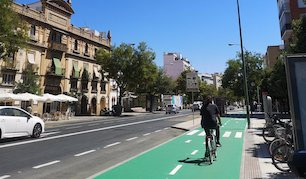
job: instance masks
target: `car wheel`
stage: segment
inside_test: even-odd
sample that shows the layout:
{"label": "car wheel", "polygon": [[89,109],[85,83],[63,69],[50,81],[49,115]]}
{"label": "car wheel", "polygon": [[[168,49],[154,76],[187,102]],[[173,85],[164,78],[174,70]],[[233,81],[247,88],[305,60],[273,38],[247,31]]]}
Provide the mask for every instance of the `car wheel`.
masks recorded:
{"label": "car wheel", "polygon": [[36,124],[33,129],[32,137],[35,138],[39,138],[42,132],[42,126],[40,124]]}

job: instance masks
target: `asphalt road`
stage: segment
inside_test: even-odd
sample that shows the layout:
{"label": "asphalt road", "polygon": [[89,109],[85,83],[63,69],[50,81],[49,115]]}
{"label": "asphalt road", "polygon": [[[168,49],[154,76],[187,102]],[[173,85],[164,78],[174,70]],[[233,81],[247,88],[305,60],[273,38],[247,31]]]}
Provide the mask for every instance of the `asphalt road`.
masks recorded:
{"label": "asphalt road", "polygon": [[41,139],[19,138],[0,141],[0,179],[9,178],[20,178],[24,179],[29,178],[33,179],[38,178],[63,178],[67,179],[71,178],[76,179],[81,178],[85,178],[121,163],[128,159],[171,139],[183,133],[184,131],[170,128],[173,125],[185,121],[191,118],[191,112],[183,112],[176,115],[155,114],[140,116],[116,118],[112,118],[105,120],[100,120],[81,122],[70,124],[64,124],[59,126],[47,128]]}

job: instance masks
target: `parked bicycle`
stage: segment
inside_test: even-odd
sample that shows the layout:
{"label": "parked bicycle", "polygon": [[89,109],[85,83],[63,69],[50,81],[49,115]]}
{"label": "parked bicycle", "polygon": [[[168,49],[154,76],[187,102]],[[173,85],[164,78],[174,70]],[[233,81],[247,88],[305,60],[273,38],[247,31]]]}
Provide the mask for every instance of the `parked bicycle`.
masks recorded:
{"label": "parked bicycle", "polygon": [[288,172],[291,171],[291,170],[288,164],[288,161],[291,161],[293,157],[294,153],[294,146],[292,142],[287,142],[284,144],[282,144],[275,148],[272,152],[272,162],[275,167],[279,170],[284,172]]}
{"label": "parked bicycle", "polygon": [[269,116],[269,119],[266,124],[262,132],[262,135],[264,139],[267,143],[271,143],[272,141],[276,139],[276,137],[275,133],[278,128],[285,127],[285,125],[286,123],[282,121],[281,120],[277,115],[272,115],[274,116]]}

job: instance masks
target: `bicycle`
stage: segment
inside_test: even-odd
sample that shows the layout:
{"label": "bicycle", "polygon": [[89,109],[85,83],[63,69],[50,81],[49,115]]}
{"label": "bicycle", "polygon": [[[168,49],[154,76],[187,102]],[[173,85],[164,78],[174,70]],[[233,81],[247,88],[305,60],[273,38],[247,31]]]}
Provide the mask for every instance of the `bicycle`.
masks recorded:
{"label": "bicycle", "polygon": [[288,141],[284,144],[282,144],[275,148],[272,153],[272,162],[275,167],[279,170],[285,172],[290,172],[291,170],[289,164],[288,166],[288,161],[291,161],[294,154],[294,147],[292,142],[290,141],[289,143]]}
{"label": "bicycle", "polygon": [[283,127],[279,128],[277,128],[275,132],[276,136],[276,139],[272,141],[272,142],[269,147],[269,151],[271,156],[274,149],[283,144],[284,144],[288,143],[286,142],[293,143],[292,132],[292,127],[288,122],[283,129]]}
{"label": "bicycle", "polygon": [[[207,144],[206,153],[209,155],[204,157],[207,157],[210,164],[211,164],[216,160],[217,156],[217,150],[216,141],[215,130],[213,129],[209,129],[211,135],[206,135],[207,140],[206,140],[207,142]],[[210,152],[207,152],[208,151]]]}
{"label": "bicycle", "polygon": [[286,123],[282,121],[281,121],[279,117],[275,115],[271,116],[269,116],[269,120],[270,119],[266,124],[265,127],[262,131],[262,135],[265,141],[270,144],[270,143],[276,139],[276,135],[275,133],[278,128],[285,127]]}

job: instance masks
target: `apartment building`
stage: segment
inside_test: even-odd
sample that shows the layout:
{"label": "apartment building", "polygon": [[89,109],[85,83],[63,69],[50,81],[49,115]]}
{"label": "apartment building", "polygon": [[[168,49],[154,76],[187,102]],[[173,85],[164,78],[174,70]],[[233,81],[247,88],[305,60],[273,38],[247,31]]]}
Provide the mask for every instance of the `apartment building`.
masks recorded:
{"label": "apartment building", "polygon": [[101,68],[97,63],[95,57],[97,50],[101,48],[110,51],[111,39],[111,33],[100,32],[86,28],[75,27],[71,22],[71,17],[74,13],[72,6],[71,0],[42,0],[32,4],[23,5],[14,3],[13,8],[25,21],[30,28],[29,33],[30,41],[26,49],[20,49],[9,62],[1,60],[0,83],[0,91],[12,92],[16,86],[16,82],[22,81],[22,72],[29,63],[37,68],[36,74],[40,76],[39,83],[43,93],[58,94],[68,94],[76,97],[80,100],[76,105],[76,113],[80,115],[98,115],[101,109],[108,107],[110,85],[105,77]]}
{"label": "apartment building", "polygon": [[298,19],[303,16],[306,15],[306,1],[304,0],[277,0],[279,12],[279,17],[281,33],[282,40],[283,40],[286,48],[288,46],[291,37],[292,31],[292,20],[294,20]]}
{"label": "apartment building", "polygon": [[164,59],[164,70],[165,74],[175,80],[180,76],[183,71],[190,69],[190,70],[194,70],[194,69],[188,59],[183,57],[182,54],[176,53],[169,53],[165,52],[163,57]]}

